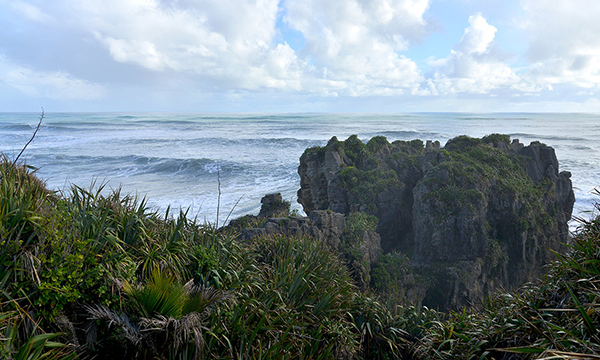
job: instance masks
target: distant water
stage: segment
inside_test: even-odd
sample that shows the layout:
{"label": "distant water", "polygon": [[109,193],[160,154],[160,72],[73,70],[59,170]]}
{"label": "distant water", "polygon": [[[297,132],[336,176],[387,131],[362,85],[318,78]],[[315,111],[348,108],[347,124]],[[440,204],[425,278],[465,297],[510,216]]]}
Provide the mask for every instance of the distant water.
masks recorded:
{"label": "distant water", "polygon": [[[124,192],[146,196],[152,207],[163,210],[168,206],[187,209],[201,220],[214,222],[216,218],[219,183],[221,192],[220,223],[233,208],[232,217],[259,212],[261,196],[278,191],[298,209],[302,209],[295,199],[299,184],[297,170],[300,156],[307,147],[325,145],[333,135],[342,140],[355,133],[364,141],[381,134],[390,140],[439,140],[443,145],[447,140],[459,135],[479,137],[492,133],[505,133],[527,145],[532,141],[537,140],[554,147],[562,170],[571,171],[576,196],[575,215],[585,215],[599,199],[590,192],[600,184],[600,114],[483,114],[461,113],[377,114],[193,114],[167,113],[47,113],[40,131],[23,156],[28,164],[39,168],[38,174],[50,188],[64,190],[72,184],[88,187],[94,182],[122,188]],[[32,135],[39,118],[37,113],[0,113],[0,151],[14,157]]]}

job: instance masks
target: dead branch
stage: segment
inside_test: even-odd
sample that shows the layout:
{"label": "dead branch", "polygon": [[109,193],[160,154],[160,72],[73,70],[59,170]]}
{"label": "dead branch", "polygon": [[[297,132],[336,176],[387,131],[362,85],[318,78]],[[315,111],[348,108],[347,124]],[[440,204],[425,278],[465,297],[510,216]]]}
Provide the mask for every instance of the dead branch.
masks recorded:
{"label": "dead branch", "polygon": [[221,190],[220,171],[220,165],[217,169],[218,190],[217,208],[216,219],[216,223],[215,228],[218,229],[219,219],[220,208],[221,196]]}
{"label": "dead branch", "polygon": [[25,145],[21,150],[17,157],[15,158],[13,162],[13,166],[15,166],[16,165],[18,160],[28,146],[34,139],[41,125],[45,114],[44,109],[42,106],[42,110],[38,125],[37,126],[31,138]]}

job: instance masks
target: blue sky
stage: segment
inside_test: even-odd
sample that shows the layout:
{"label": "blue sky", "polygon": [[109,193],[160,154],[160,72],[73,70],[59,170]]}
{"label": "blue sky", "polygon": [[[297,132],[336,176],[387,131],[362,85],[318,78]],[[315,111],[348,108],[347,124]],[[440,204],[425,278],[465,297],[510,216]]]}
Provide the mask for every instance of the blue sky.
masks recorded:
{"label": "blue sky", "polygon": [[365,0],[85,0],[0,0],[0,111],[38,111],[41,105],[48,111],[319,112],[514,111],[600,112],[600,55],[600,0]]}

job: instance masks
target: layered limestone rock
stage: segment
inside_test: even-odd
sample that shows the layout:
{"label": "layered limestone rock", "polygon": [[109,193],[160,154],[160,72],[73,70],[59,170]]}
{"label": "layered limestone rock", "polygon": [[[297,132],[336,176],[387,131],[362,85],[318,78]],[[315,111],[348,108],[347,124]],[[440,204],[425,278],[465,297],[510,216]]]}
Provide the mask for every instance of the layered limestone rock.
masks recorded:
{"label": "layered limestone rock", "polygon": [[427,142],[425,147],[420,140],[388,142],[384,137],[376,137],[364,144],[355,135],[342,142],[333,137],[325,147],[307,149],[300,159],[301,188],[297,199],[307,213],[327,209],[347,215],[359,211],[376,216],[379,220],[377,228],[384,251],[404,253],[410,260],[410,269],[420,279],[422,291],[414,291],[423,298],[407,299],[442,309],[456,308],[481,298],[498,287],[510,289],[536,277],[544,264],[551,260],[553,250],[560,251],[568,240],[568,224],[575,201],[569,172],[558,172],[558,163],[554,149],[538,142],[525,146],[517,140],[511,142],[509,136],[494,134],[479,140],[463,136],[451,140],[442,148],[438,142]]}

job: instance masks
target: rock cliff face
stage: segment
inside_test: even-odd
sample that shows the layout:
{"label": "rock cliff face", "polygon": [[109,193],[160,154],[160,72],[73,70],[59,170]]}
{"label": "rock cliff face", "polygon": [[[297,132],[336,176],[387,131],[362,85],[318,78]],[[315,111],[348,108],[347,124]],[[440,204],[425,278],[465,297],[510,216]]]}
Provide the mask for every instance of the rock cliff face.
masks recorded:
{"label": "rock cliff face", "polygon": [[478,140],[463,136],[451,140],[441,149],[439,142],[429,142],[424,146],[420,140],[388,142],[384,137],[376,137],[364,144],[355,135],[342,142],[333,137],[325,147],[307,149],[300,159],[301,188],[298,192],[298,200],[306,212],[329,209],[346,215],[359,211],[376,216],[379,220],[377,228],[384,252],[404,253],[410,259],[411,271],[420,276],[423,298],[407,299],[442,309],[456,308],[482,297],[499,286],[510,289],[534,278],[551,258],[553,250],[560,250],[568,240],[568,221],[571,217],[574,199],[569,172],[558,172],[558,163],[554,149],[538,142],[526,146],[504,135],[493,134]]}

